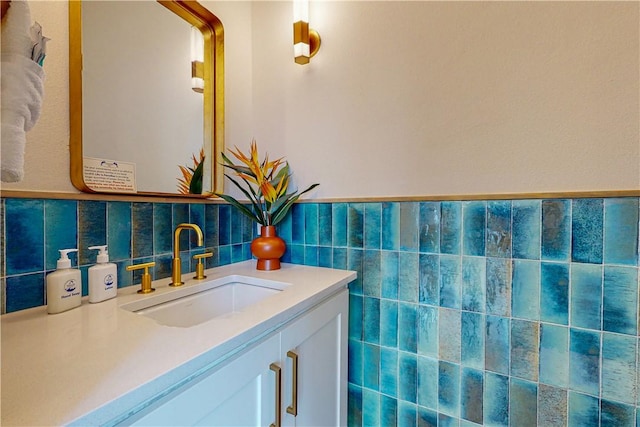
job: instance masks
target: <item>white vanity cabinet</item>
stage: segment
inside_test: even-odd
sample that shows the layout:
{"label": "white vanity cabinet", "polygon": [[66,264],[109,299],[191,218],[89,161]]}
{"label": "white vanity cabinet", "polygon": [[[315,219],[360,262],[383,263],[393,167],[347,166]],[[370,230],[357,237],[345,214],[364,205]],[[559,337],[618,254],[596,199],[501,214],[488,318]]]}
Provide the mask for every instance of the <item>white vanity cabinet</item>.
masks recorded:
{"label": "white vanity cabinet", "polygon": [[255,345],[219,365],[213,367],[122,423],[121,425],[152,426],[168,425],[247,426],[346,426],[347,383],[348,290],[344,289],[332,297],[287,323]]}

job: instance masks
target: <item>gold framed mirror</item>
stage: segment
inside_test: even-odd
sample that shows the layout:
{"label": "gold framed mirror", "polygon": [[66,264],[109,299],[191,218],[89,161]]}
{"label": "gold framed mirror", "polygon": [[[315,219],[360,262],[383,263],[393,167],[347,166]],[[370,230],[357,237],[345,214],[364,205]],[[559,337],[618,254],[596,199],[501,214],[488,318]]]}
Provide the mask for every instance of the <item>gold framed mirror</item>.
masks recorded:
{"label": "gold framed mirror", "polygon": [[[213,193],[223,191],[223,169],[220,165],[224,144],[224,37],[222,24],[216,16],[196,1],[167,0],[147,1],[89,1],[69,0],[70,173],[72,184],[82,192],[158,196],[211,197]],[[195,27],[202,36],[201,45],[204,49],[202,63],[191,58],[192,31]],[[204,83],[200,90],[192,86],[192,73],[197,73]]]}

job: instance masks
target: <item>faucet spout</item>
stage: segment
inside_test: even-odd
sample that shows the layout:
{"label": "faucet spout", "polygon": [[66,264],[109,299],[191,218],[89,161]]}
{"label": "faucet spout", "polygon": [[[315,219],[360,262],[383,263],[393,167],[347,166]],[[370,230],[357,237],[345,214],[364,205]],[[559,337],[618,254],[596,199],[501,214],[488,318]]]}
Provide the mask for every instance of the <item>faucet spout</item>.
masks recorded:
{"label": "faucet spout", "polygon": [[180,247],[180,234],[182,230],[191,230],[195,232],[197,237],[197,246],[203,246],[204,242],[202,231],[198,225],[187,223],[181,223],[176,228],[174,234],[173,256],[172,269],[172,283],[168,286],[180,286],[184,284],[181,280],[182,273],[181,272]]}

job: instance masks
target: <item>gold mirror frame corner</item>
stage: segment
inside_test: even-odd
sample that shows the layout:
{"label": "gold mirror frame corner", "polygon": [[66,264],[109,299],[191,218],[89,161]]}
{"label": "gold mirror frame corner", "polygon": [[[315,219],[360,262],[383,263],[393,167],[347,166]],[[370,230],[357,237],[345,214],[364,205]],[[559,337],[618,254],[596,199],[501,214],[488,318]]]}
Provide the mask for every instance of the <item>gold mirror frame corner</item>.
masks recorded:
{"label": "gold mirror frame corner", "polygon": [[[155,0],[159,3],[201,31],[204,39],[204,65],[203,70],[205,86],[203,93],[204,130],[203,128],[204,144],[209,143],[212,151],[212,192],[198,195],[171,193],[147,192],[136,192],[136,196],[150,196],[192,198],[208,198],[215,197],[215,193],[223,193],[224,171],[222,165],[222,154],[225,148],[224,141],[224,29],[221,21],[212,13],[196,1],[182,0]],[[70,141],[69,145],[70,155],[70,178],[73,186],[80,191],[88,193],[99,193],[88,186],[84,180],[83,151],[82,76],[83,59],[82,48],[82,0],[68,0],[69,32],[69,87]],[[115,191],[108,194],[120,194]]]}

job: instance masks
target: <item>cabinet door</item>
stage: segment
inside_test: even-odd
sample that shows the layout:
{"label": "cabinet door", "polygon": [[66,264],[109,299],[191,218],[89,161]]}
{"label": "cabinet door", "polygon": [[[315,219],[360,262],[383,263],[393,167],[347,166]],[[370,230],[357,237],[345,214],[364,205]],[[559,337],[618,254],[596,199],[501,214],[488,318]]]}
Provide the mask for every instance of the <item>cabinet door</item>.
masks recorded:
{"label": "cabinet door", "polygon": [[[347,421],[347,359],[348,291],[345,290],[294,322],[282,331],[281,338],[283,377],[283,387],[282,418],[284,426],[345,426]],[[293,390],[297,386],[297,416],[292,414],[286,409],[293,406]],[[297,385],[293,373],[293,358],[286,355],[290,350],[297,356]]]}
{"label": "cabinet door", "polygon": [[267,426],[275,421],[276,387],[275,374],[270,368],[270,363],[280,361],[280,346],[279,335],[275,335],[234,359],[220,368],[212,368],[211,373],[205,373],[159,401],[148,409],[137,415],[135,421],[127,420],[127,424],[139,426],[189,426],[196,425],[219,426]]}

